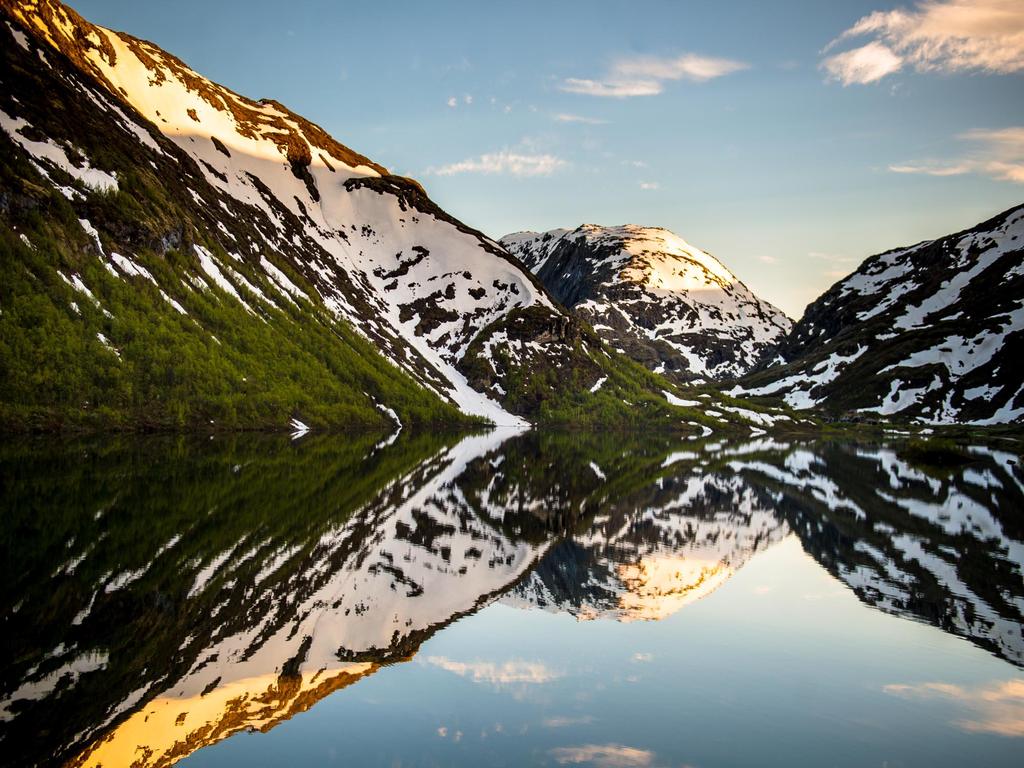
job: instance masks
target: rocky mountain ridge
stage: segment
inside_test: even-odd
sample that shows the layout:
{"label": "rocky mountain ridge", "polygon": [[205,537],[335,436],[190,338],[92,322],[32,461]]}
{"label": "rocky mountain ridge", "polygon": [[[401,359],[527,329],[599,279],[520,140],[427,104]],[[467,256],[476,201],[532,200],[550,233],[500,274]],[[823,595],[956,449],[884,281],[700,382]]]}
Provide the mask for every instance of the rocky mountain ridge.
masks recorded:
{"label": "rocky mountain ridge", "polygon": [[727,391],[734,396],[781,398],[794,409],[815,409],[844,420],[892,420],[931,425],[967,424],[985,426],[1024,422],[1024,211],[1024,206],[1016,206],[968,230],[872,256],[813,303],[762,369]]}
{"label": "rocky mountain ridge", "polygon": [[704,381],[738,377],[752,368],[765,354],[769,353],[791,327],[791,321],[777,308],[759,299],[717,259],[665,229],[632,225],[605,227],[587,224],[572,230],[559,229],[543,233],[523,232],[503,236],[500,243],[519,258],[573,314],[590,324],[607,343],[652,370],[678,381]]}

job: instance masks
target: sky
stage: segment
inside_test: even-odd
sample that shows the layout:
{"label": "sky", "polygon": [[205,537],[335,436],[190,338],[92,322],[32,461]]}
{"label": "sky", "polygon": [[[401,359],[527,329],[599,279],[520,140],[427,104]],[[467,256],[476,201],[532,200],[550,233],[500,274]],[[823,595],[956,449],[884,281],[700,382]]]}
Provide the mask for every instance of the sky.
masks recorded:
{"label": "sky", "polygon": [[72,0],[71,5],[91,21],[153,41],[213,80],[253,98],[274,98],[327,129],[338,140],[393,171],[420,180],[434,200],[458,218],[496,238],[513,231],[630,223],[665,227],[716,256],[758,294],[797,319],[806,305],[871,254],[965,229],[1024,200],[1024,0],[895,0],[705,2],[661,1],[453,2],[193,0],[166,1]]}

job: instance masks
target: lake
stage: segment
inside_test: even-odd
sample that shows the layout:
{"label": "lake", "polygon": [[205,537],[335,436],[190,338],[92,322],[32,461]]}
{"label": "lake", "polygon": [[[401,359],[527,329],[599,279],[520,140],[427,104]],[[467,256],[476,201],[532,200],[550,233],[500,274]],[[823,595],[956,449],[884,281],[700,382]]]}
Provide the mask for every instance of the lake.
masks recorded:
{"label": "lake", "polygon": [[83,439],[6,439],[0,449],[0,508],[3,514],[3,671],[0,677],[0,750],[5,765],[159,766],[298,765],[409,766],[1020,766],[1024,748],[1024,469],[1019,454],[989,444],[953,451],[900,440],[687,440],[672,436],[498,431],[480,435],[401,434],[396,437],[233,435]]}

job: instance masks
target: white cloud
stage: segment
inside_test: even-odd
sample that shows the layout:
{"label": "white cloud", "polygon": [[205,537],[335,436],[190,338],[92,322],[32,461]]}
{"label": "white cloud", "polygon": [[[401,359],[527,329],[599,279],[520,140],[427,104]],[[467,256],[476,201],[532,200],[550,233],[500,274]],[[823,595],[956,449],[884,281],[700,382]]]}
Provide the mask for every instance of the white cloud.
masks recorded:
{"label": "white cloud", "polygon": [[864,46],[829,57],[823,63],[831,79],[838,80],[845,86],[853,84],[865,84],[874,82],[900,69],[903,63],[901,58],[885,45],[877,42],[870,42]]}
{"label": "white cloud", "polygon": [[641,190],[646,190],[651,191],[660,189],[660,184],[657,182],[642,181],[638,184]]}
{"label": "white cloud", "polygon": [[450,108],[455,108],[458,102],[456,97],[452,96],[447,101],[447,106]]}
{"label": "white cloud", "polygon": [[961,175],[970,171],[970,166],[962,163],[949,165],[923,164],[916,165],[912,164],[895,164],[889,166],[889,170],[895,173],[906,174],[922,174],[936,176],[950,176]]}
{"label": "white cloud", "polygon": [[428,169],[427,173],[439,176],[449,176],[467,173],[475,173],[491,175],[504,174],[521,177],[546,176],[567,165],[565,160],[550,154],[525,154],[503,150],[495,153],[489,153],[435,168]]}
{"label": "white cloud", "polygon": [[1002,129],[976,129],[960,134],[957,138],[975,144],[974,148],[962,156],[951,159],[925,161],[890,165],[889,170],[896,173],[909,174],[923,174],[940,177],[968,174],[978,174],[988,176],[997,180],[1024,183],[1024,127],[1009,127]]}
{"label": "white cloud", "polygon": [[425,659],[427,663],[463,677],[467,677],[476,682],[495,684],[544,684],[561,677],[560,673],[553,671],[541,662],[533,662],[514,660],[499,664],[485,661],[461,662],[442,657],[432,656]]}
{"label": "white cloud", "polygon": [[663,58],[644,56],[621,59],[615,62],[606,76],[600,79],[567,78],[558,86],[561,90],[572,93],[611,98],[626,98],[640,96],[656,95],[662,92],[666,81],[686,80],[696,82],[703,82],[748,68],[748,64],[730,59],[703,56],[688,53],[672,58]]}
{"label": "white cloud", "polygon": [[554,114],[553,119],[558,122],[571,123],[577,123],[591,125],[600,125],[607,124],[607,120],[566,113]]}
{"label": "white cloud", "polygon": [[465,94],[467,95],[464,95],[463,100],[466,105],[471,105],[473,102],[473,96],[469,94]]}
{"label": "white cloud", "polygon": [[578,746],[554,748],[549,753],[558,764],[588,764],[602,768],[640,768],[651,765],[655,754],[649,751],[616,744],[586,744]]}
{"label": "white cloud", "polygon": [[769,264],[774,264],[778,261],[776,257],[768,255],[762,255],[757,258],[764,263]]}
{"label": "white cloud", "polygon": [[977,71],[1005,74],[1024,70],[1024,4],[1018,0],[922,0],[911,10],[878,11],[863,17],[829,44],[823,52],[827,53],[852,38],[872,38],[872,42],[855,49],[827,57],[821,64],[833,78],[845,84],[874,82],[904,67],[912,67],[919,72],[940,71],[944,72]]}
{"label": "white cloud", "polygon": [[684,54],[675,58],[637,57],[618,61],[614,69],[616,74],[630,78],[658,80],[688,80],[698,82],[703,82],[748,68],[747,64],[730,59],[700,56],[695,54]]}

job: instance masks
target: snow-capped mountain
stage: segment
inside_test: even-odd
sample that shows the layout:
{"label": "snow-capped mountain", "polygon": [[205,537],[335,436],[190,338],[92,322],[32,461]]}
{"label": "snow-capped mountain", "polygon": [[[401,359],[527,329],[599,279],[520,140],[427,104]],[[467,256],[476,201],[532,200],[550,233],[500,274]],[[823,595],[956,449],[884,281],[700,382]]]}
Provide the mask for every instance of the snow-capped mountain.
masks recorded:
{"label": "snow-capped mountain", "polygon": [[968,230],[874,256],[812,303],[766,368],[729,392],[734,395],[780,397],[797,409],[817,407],[836,416],[858,419],[898,419],[933,424],[968,423],[979,425],[1019,423],[1024,419],[1024,214],[1024,206],[1018,206]]}
{"label": "snow-capped mountain", "polygon": [[523,232],[503,236],[501,243],[520,259],[562,304],[591,325],[609,344],[651,369],[682,380],[735,378],[747,372],[783,338],[793,324],[782,312],[756,296],[717,259],[665,229],[632,225],[609,227],[583,225],[574,230],[556,229],[545,233]]}
{"label": "snow-capped mountain", "polygon": [[[9,303],[44,286],[58,314],[42,338],[80,336],[89,364],[68,369],[78,377],[67,388],[94,391],[81,408],[97,402],[124,411],[120,390],[135,392],[135,413],[145,385],[155,390],[146,399],[163,421],[206,421],[192,413],[197,389],[169,408],[166,389],[187,376],[173,369],[161,380],[134,371],[161,370],[189,357],[207,378],[219,416],[228,422],[244,407],[259,411],[253,418],[316,424],[331,403],[351,402],[334,421],[359,408],[380,419],[402,418],[412,401],[429,410],[420,387],[462,411],[501,424],[522,424],[541,399],[522,395],[523,371],[557,370],[565,386],[543,399],[585,391],[618,364],[551,299],[537,279],[498,244],[441,210],[415,181],[397,175],[336,141],[319,127],[273,100],[253,101],[211,81],[151,43],[92,24],[55,0],[1,0],[4,76],[0,100],[0,140],[9,159],[0,182],[1,214],[16,260],[32,264],[29,278],[9,287]],[[19,359],[12,370],[25,372],[4,399],[66,418],[69,412],[27,381],[38,363]],[[317,368],[323,383],[311,387],[312,376],[267,363],[268,352],[283,354],[295,367]],[[5,312],[0,320],[27,335],[38,319]],[[158,346],[168,352],[165,360],[142,359]],[[43,225],[39,212],[61,210]],[[240,397],[236,382],[245,382],[250,396]],[[112,394],[111,375],[124,383]]]}

